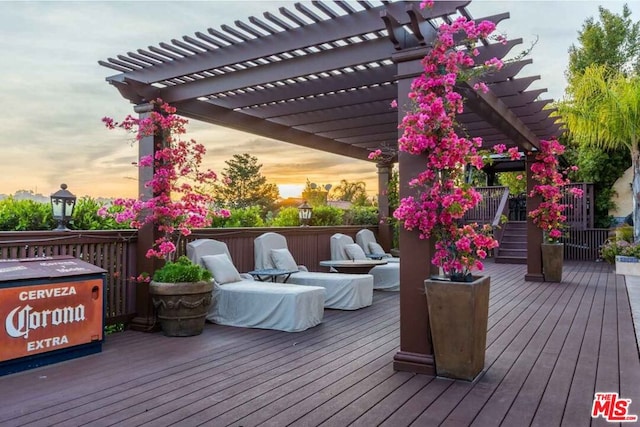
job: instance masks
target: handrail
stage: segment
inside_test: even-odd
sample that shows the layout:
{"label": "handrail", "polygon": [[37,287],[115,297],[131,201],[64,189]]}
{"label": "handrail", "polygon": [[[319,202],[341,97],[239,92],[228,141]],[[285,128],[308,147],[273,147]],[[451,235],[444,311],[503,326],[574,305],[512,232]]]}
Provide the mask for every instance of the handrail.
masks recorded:
{"label": "handrail", "polygon": [[510,193],[508,187],[505,187],[503,194],[494,218],[492,224],[493,227],[496,227],[500,225],[500,221],[502,217],[507,209],[508,202],[508,198]]}

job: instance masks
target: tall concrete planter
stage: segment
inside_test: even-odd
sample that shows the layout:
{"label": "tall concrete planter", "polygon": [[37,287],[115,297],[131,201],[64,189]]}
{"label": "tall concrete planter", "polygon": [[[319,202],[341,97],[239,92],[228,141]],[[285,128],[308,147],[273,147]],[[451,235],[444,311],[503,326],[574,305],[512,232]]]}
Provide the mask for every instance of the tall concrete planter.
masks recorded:
{"label": "tall concrete planter", "polygon": [[562,278],[564,251],[564,243],[541,243],[543,273],[545,282],[561,282]]}
{"label": "tall concrete planter", "polygon": [[204,328],[207,313],[212,301],[213,282],[209,281],[174,283],[165,283],[152,281],[149,286],[153,304],[156,309],[157,317],[165,336],[180,337],[192,336],[201,334]]}
{"label": "tall concrete planter", "polygon": [[440,376],[471,381],[483,370],[485,358],[490,282],[490,276],[481,276],[470,282],[454,282],[431,279],[425,280],[425,287],[434,352],[436,372]]}

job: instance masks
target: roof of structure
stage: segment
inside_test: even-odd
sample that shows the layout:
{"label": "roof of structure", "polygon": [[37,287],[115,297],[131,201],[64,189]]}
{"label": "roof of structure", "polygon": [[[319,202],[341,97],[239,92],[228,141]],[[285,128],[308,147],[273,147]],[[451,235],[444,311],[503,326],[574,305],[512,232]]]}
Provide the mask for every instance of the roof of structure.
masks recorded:
{"label": "roof of structure", "polygon": [[[254,16],[229,24],[124,54],[98,63],[120,73],[106,78],[127,100],[137,104],[160,98],[174,105],[183,116],[299,145],[365,160],[372,150],[382,148],[393,153],[397,147],[398,111],[389,105],[397,96],[398,55],[418,49],[426,49],[440,23],[449,22],[461,15],[472,18],[465,8],[470,1],[439,1],[430,9],[420,10],[417,2],[402,1],[392,2],[382,1],[332,2],[294,3],[293,8],[279,8],[279,15],[267,12],[260,18]],[[537,146],[539,140],[561,133],[560,125],[545,106],[552,101],[537,99],[546,89],[526,90],[539,76],[519,76],[522,69],[533,61],[527,59],[510,63],[500,71],[484,78],[491,91],[485,95],[467,89],[465,112],[457,118],[471,136],[482,136],[487,145],[503,143],[529,149]],[[522,39],[515,39],[503,44],[485,40],[478,61],[493,57],[504,58]],[[495,16],[476,18],[498,22],[509,17],[507,13]]]}

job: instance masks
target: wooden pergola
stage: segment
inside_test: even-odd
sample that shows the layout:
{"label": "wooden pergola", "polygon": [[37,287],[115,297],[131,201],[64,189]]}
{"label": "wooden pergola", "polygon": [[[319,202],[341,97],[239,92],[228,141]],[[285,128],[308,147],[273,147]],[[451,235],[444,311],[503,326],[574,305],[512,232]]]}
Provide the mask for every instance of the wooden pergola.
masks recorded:
{"label": "wooden pergola", "polygon": [[[279,9],[280,15],[271,13],[200,32],[98,62],[119,73],[106,79],[144,116],[150,112],[150,101],[160,98],[176,107],[178,115],[306,147],[367,161],[370,151],[382,149],[385,160],[377,163],[380,189],[386,189],[392,164],[397,161],[402,183],[424,168],[424,159],[397,151],[398,125],[404,114],[401,108],[390,108],[394,99],[402,107],[412,81],[421,71],[420,63],[436,34],[439,24],[462,16],[479,21],[485,19],[497,23],[509,17],[508,13],[473,19],[465,8],[471,1],[437,1],[432,8],[421,10],[417,1],[306,2]],[[461,125],[473,137],[482,137],[487,148],[497,143],[518,147],[527,154],[525,164],[531,160],[540,140],[561,134],[561,126],[551,114],[554,110],[545,107],[552,101],[538,99],[547,89],[527,90],[541,76],[520,76],[521,71],[533,61],[526,59],[510,63],[501,70],[483,78],[491,90],[484,95],[465,85],[459,88],[465,97],[465,112],[457,117]],[[418,234],[401,230],[400,239],[403,253],[423,255],[401,257],[401,348],[394,358],[396,369],[433,374],[434,369],[423,281],[430,274],[431,242],[419,239]],[[541,234],[529,220],[527,280],[543,281],[540,254]],[[509,39],[506,44],[485,40],[476,61],[505,57],[522,39]],[[140,272],[154,267],[143,255],[153,240],[153,230],[139,230]],[[383,191],[378,191],[381,217],[389,216],[389,202]],[[140,155],[151,154],[155,145],[152,137],[140,142]],[[143,185],[154,171],[140,169],[140,194],[148,194]],[[389,226],[380,225],[380,240],[388,245],[391,235]],[[401,184],[400,197],[411,195],[413,190]],[[536,207],[539,201],[528,199],[528,211]],[[140,315],[149,319],[149,313],[142,308]]]}

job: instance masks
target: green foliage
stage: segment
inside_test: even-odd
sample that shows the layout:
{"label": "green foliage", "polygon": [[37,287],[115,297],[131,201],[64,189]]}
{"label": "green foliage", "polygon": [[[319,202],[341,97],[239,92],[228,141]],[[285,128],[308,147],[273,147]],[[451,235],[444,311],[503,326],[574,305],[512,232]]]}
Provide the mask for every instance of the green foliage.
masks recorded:
{"label": "green foliage", "polygon": [[376,207],[366,206],[355,206],[352,208],[344,212],[344,216],[343,220],[345,225],[378,225],[378,210]]}
{"label": "green foliage", "polygon": [[298,226],[300,225],[299,218],[299,213],[298,208],[294,207],[287,207],[285,208],[281,208],[271,223],[271,225],[275,227]]}
{"label": "green foliage", "polygon": [[105,327],[105,335],[109,335],[114,333],[123,332],[125,329],[125,324],[123,323],[115,323],[117,324],[107,325]]}
{"label": "green foliage", "polygon": [[600,250],[602,259],[611,264],[615,264],[615,257],[618,255],[640,257],[640,245],[638,245],[633,243],[634,237],[634,231],[633,226],[626,224],[616,227],[615,236],[607,240]]}
{"label": "green foliage", "polygon": [[615,194],[613,187],[614,183],[621,177],[631,164],[630,152],[626,149],[606,150],[596,147],[588,146],[574,147],[568,149],[565,155],[571,164],[576,164],[579,169],[570,177],[575,182],[590,182],[594,184],[595,202],[595,228],[609,228],[614,220],[608,213],[610,209],[615,209],[615,202],[611,199]]}
{"label": "green foliage", "polygon": [[633,227],[627,224],[625,224],[616,228],[616,232],[615,237],[617,241],[620,241],[633,242],[634,238],[633,231]]}
{"label": "green foliage", "polygon": [[574,76],[581,75],[591,64],[606,65],[613,69],[620,70],[626,73],[640,72],[640,30],[638,22],[634,23],[630,18],[631,12],[625,4],[621,15],[614,14],[600,5],[599,10],[599,21],[590,18],[585,21],[578,37],[579,46],[572,45],[569,50],[569,66],[566,74],[570,83]]}
{"label": "green foliage", "polygon": [[155,271],[152,279],[156,282],[172,283],[185,282],[190,282],[207,281],[211,279],[211,273],[204,268],[191,262],[186,256],[181,256],[174,262],[168,262],[161,268]]}
{"label": "green foliage", "polygon": [[399,248],[399,225],[397,220],[392,215],[399,205],[399,171],[393,167],[387,187],[387,193],[389,204],[390,215],[387,219],[387,222],[392,226],[392,248]]}
{"label": "green foliage", "polygon": [[0,200],[0,231],[26,231],[51,230],[55,228],[56,224],[52,217],[51,206],[47,203],[41,203],[30,200],[16,200],[12,197]]}
{"label": "green foliage", "polygon": [[267,183],[266,177],[263,176],[261,172],[262,164],[259,164],[257,158],[247,153],[235,154],[231,160],[225,161],[228,167],[223,170],[221,183],[215,185],[213,189],[214,197],[217,203],[230,209],[249,208],[247,207],[258,206],[263,214],[274,209],[279,193],[277,186],[271,183]]}
{"label": "green foliage", "polygon": [[[633,122],[633,118],[624,112],[625,108],[609,110],[610,105],[617,104],[616,99],[620,84],[615,85],[614,91],[607,93],[608,81],[621,81],[625,76],[640,73],[640,23],[634,23],[630,18],[631,12],[625,4],[621,16],[599,6],[599,21],[589,18],[584,24],[578,36],[579,46],[572,45],[569,51],[569,64],[566,73],[569,84],[566,91],[569,100],[560,104],[560,110],[569,119],[568,124],[571,135],[579,144],[564,155],[580,168],[576,176],[570,178],[575,181],[592,182],[594,186],[595,200],[594,206],[595,226],[605,228],[611,226],[612,218],[608,214],[609,210],[615,208],[615,203],[611,200],[614,193],[612,187],[615,182],[631,164],[632,140],[623,135],[625,125],[614,120],[610,120],[607,116],[613,114],[623,121]],[[595,71],[598,67],[603,67],[599,77]],[[600,120],[606,121],[608,126],[601,126]]]}
{"label": "green foliage", "polygon": [[325,205],[323,206],[317,206],[313,208],[313,212],[310,225],[315,226],[335,226],[343,224],[343,220],[344,210],[334,207]]}
{"label": "green foliage", "polygon": [[[117,223],[114,218],[109,216],[104,218],[97,214],[98,210],[106,204],[97,201],[90,197],[86,196],[77,200],[76,205],[74,209],[73,216],[72,228],[78,230],[102,230],[125,229],[131,228],[130,221],[122,223]],[[111,213],[122,210],[122,207],[116,206],[111,206],[107,211]]]}
{"label": "green foliage", "polygon": [[318,186],[314,183],[311,183],[307,178],[305,187],[302,192],[302,197],[309,205],[313,207],[327,205],[328,190],[324,187],[331,188],[331,185],[322,186]]}
{"label": "green foliage", "polygon": [[255,206],[237,209],[232,209],[230,217],[225,220],[224,227],[261,227],[266,225],[261,217],[261,207]]}
{"label": "green foliage", "polygon": [[502,172],[497,174],[498,181],[500,185],[508,187],[511,195],[517,195],[522,194],[526,192],[526,179],[523,172]]}
{"label": "green foliage", "polygon": [[331,190],[331,198],[334,200],[347,201],[357,206],[364,206],[369,204],[366,189],[366,184],[362,181],[350,182],[342,178],[339,185],[338,185]]}

